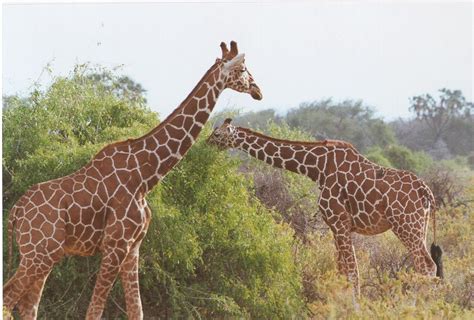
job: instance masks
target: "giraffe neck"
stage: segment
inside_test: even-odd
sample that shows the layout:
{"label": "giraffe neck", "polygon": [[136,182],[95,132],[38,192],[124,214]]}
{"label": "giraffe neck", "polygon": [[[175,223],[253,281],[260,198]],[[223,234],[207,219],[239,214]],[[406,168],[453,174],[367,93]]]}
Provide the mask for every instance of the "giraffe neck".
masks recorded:
{"label": "giraffe neck", "polygon": [[146,193],[177,164],[193,144],[207,121],[213,109],[220,94],[225,89],[226,74],[222,71],[223,67],[221,62],[216,62],[206,73],[187,97],[168,117],[155,128],[143,137],[137,139],[132,142],[132,153],[136,155],[138,166],[143,181],[143,185]]}
{"label": "giraffe neck", "polygon": [[[235,130],[232,136],[231,146],[244,152],[275,167],[285,169],[296,173],[305,175],[315,181],[319,181],[320,185],[324,184],[325,177],[335,172],[337,168],[336,157],[338,157],[336,149],[346,148],[355,151],[352,147],[350,144],[338,141],[306,142],[301,142],[275,139],[250,130],[246,128],[233,127]],[[355,152],[352,154],[356,156]]]}

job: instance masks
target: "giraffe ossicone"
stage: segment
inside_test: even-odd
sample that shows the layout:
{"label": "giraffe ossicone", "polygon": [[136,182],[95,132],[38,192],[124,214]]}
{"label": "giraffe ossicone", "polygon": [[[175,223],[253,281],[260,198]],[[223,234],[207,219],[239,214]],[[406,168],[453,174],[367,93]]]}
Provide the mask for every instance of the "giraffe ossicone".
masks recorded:
{"label": "giraffe ossicone", "polygon": [[36,319],[38,307],[45,282],[52,268],[65,254],[87,256],[102,253],[102,259],[91,301],[85,319],[100,319],[109,293],[117,275],[120,275],[124,290],[128,319],[143,319],[138,279],[139,248],[152,216],[145,199],[146,195],[180,160],[194,143],[210,115],[221,92],[227,88],[249,94],[255,99],[261,100],[262,95],[252,76],[245,66],[244,55],[238,53],[237,42],[231,41],[229,50],[224,42],[221,43],[222,54],[205,74],[188,96],[163,122],[142,137],[111,144],[99,151],[89,163],[70,175],[32,186],[15,204],[10,211],[8,230],[10,246],[9,255],[11,260],[13,235],[14,231],[20,254],[19,268],[3,287],[4,307],[11,312],[16,306],[23,319]]}
{"label": "giraffe ossicone", "polygon": [[383,167],[372,162],[359,153],[350,143],[338,140],[330,140],[307,142],[276,139],[242,127],[233,126],[229,117],[221,126],[216,128],[208,138],[207,142],[221,149],[235,148],[275,167],[285,169],[308,177],[318,183],[320,191],[318,203],[323,219],[332,231],[336,245],[338,270],[353,283],[357,294],[360,294],[358,268],[352,241],[352,232],[367,235],[375,235],[391,229],[406,247],[414,259],[415,270],[423,275],[443,277],[441,258],[442,252],[440,247],[434,244],[431,248],[431,256],[426,247],[427,228],[430,215],[434,216],[436,208],[434,197],[428,186],[411,172]]}

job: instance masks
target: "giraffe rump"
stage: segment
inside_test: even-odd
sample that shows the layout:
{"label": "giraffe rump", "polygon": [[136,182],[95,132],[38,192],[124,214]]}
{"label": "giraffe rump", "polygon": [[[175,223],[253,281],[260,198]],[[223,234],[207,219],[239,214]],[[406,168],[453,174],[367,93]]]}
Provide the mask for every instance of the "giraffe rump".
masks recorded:
{"label": "giraffe rump", "polygon": [[9,275],[12,269],[13,249],[13,238],[14,228],[16,221],[17,206],[16,205],[11,208],[11,209],[9,213],[7,230],[8,234],[8,257],[7,274]]}

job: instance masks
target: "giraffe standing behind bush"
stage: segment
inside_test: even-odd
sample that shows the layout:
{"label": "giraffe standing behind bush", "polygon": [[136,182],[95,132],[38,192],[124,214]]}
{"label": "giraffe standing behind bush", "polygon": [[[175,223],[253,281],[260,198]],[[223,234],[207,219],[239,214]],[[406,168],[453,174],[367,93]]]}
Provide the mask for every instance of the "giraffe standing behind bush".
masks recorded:
{"label": "giraffe standing behind bush", "polygon": [[11,312],[17,306],[22,319],[35,319],[44,284],[52,268],[65,255],[89,256],[101,252],[102,259],[91,302],[85,319],[100,319],[109,293],[117,275],[120,275],[124,289],[128,319],[142,319],[143,315],[139,291],[138,274],[139,248],[150,222],[151,213],[145,199],[146,195],[181,159],[193,144],[209,117],[221,92],[227,88],[250,94],[254,99],[261,100],[263,95],[245,66],[244,55],[238,53],[237,44],[232,40],[229,51],[225,43],[221,43],[222,57],[215,62],[180,106],[152,131],[141,137],[111,144],[102,149],[88,164],[70,175],[35,185],[28,190],[11,209],[8,224],[10,248],[8,254],[12,257],[12,239],[14,230],[20,253],[20,263],[16,272],[4,286],[4,308]]}
{"label": "giraffe standing behind bush", "polygon": [[319,207],[324,220],[330,228],[334,236],[337,252],[337,268],[353,283],[357,294],[360,294],[358,267],[351,237],[353,232],[365,235],[375,235],[391,229],[407,248],[414,258],[416,272],[426,275],[443,277],[441,258],[442,250],[434,242],[431,247],[431,256],[426,247],[426,239],[429,216],[434,214],[436,207],[432,192],[424,182],[410,172],[380,166],[370,161],[363,156],[349,143],[337,140],[328,140],[312,142],[292,141],[272,138],[245,128],[233,126],[230,119],[226,119],[222,125],[214,130],[207,141],[222,149],[233,148],[241,150],[256,158],[276,167],[307,176],[320,185]]}

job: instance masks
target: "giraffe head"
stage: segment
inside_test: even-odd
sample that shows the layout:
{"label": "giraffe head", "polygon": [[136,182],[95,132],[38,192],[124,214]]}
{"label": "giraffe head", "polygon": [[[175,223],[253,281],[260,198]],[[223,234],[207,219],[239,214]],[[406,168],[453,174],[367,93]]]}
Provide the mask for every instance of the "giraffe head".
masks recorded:
{"label": "giraffe head", "polygon": [[224,150],[233,147],[235,128],[231,123],[232,119],[227,118],[221,126],[214,129],[214,130],[207,140],[207,143],[217,146],[219,149]]}
{"label": "giraffe head", "polygon": [[216,61],[223,63],[223,71],[227,76],[224,84],[225,88],[229,88],[239,92],[247,93],[257,100],[262,100],[262,94],[260,89],[255,82],[251,74],[248,70],[245,64],[245,56],[243,53],[239,54],[236,41],[231,41],[230,46],[230,50],[228,50],[227,46],[223,41],[221,44],[222,54],[222,58]]}

